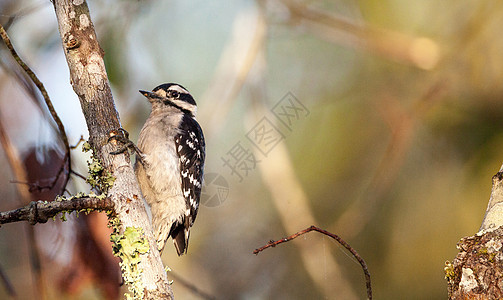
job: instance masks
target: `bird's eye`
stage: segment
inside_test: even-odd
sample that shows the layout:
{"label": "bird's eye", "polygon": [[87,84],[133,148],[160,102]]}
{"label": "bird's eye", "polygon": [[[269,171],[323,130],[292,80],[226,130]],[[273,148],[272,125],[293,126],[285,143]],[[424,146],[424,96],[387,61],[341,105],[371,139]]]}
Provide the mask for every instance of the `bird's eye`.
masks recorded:
{"label": "bird's eye", "polygon": [[169,93],[171,97],[176,99],[177,98],[179,97],[179,92],[175,91],[170,91],[170,93]]}

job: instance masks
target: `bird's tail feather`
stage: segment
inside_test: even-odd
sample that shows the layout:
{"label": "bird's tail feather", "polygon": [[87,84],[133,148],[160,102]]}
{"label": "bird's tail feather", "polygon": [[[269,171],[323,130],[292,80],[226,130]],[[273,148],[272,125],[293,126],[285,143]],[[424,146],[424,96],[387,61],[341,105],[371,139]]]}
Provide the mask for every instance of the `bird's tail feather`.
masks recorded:
{"label": "bird's tail feather", "polygon": [[172,231],[171,236],[173,238],[173,242],[176,249],[178,255],[180,256],[183,254],[187,253],[188,239],[188,230],[185,230],[184,226],[181,224],[178,226]]}

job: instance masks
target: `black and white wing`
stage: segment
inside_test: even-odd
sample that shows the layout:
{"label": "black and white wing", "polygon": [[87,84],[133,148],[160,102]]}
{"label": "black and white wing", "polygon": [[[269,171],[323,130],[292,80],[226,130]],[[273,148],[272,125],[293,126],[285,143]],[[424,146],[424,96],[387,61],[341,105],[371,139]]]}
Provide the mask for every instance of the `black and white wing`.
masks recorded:
{"label": "black and white wing", "polygon": [[188,240],[189,230],[193,223],[197,215],[199,205],[202,186],[205,155],[205,143],[202,130],[196,120],[187,114],[184,114],[179,128],[179,132],[175,137],[176,150],[179,158],[182,187],[182,192],[187,204],[187,211],[185,215],[184,226],[184,231],[185,247],[181,247],[185,251]]}

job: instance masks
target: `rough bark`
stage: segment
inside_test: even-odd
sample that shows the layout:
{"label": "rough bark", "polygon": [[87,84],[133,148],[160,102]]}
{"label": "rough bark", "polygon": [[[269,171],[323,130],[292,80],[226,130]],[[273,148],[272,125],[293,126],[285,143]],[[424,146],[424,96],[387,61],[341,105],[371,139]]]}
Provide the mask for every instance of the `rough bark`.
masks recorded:
{"label": "rough bark", "polygon": [[446,277],[448,281],[449,299],[503,299],[503,253],[502,249],[503,241],[503,227],[499,229],[470,237],[463,238],[458,244],[460,251],[451,265],[446,266]]}
{"label": "rough bark", "polygon": [[448,282],[448,293],[449,299],[503,299],[503,178],[503,165],[499,172],[492,179],[493,183],[491,195],[486,213],[479,232],[473,236],[464,238],[458,243],[457,247],[460,251],[452,263],[446,262],[445,270],[446,278]]}
{"label": "rough bark", "polygon": [[116,179],[113,186],[108,193],[108,197],[114,204],[114,210],[121,223],[123,230],[129,227],[141,228],[149,244],[150,250],[145,254],[140,254],[141,262],[138,266],[142,269],[142,284],[146,299],[172,299],[173,295],[153,236],[151,225],[148,219],[147,213],[141,199],[141,194],[128,155],[111,155],[110,152],[118,149],[116,144],[108,142],[109,133],[113,130],[120,128],[119,116],[115,108],[103,60],[104,51],[100,48],[85,0],[54,0],[54,4],[64,51],[70,71],[70,80],[73,88],[79,99],[88,127],[90,139],[90,143],[95,150],[95,154],[101,161],[106,169],[111,172]]}
{"label": "rough bark", "polygon": [[490,198],[486,212],[480,230],[491,231],[489,230],[494,230],[503,225],[503,166],[497,174],[493,176],[492,180],[492,184],[493,184]]}
{"label": "rough bark", "polygon": [[98,210],[98,211],[111,209],[113,205],[109,199],[104,199],[88,197],[81,197],[77,198],[73,198],[70,200],[46,202],[48,201],[35,201],[30,203],[32,204],[17,209],[5,212],[0,212],[0,224],[4,224],[12,222],[27,221],[32,225],[39,223],[44,223],[48,221],[48,219],[53,218],[62,212],[82,211],[86,212],[90,210]]}

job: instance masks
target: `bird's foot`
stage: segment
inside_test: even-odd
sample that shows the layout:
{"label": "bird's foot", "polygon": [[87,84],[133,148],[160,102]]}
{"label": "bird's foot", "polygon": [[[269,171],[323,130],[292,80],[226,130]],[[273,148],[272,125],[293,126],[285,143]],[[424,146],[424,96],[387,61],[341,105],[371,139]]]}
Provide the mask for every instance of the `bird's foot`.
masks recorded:
{"label": "bird's foot", "polygon": [[129,134],[124,128],[118,128],[120,129],[112,130],[109,133],[108,143],[114,141],[116,144],[121,143],[120,148],[116,151],[109,152],[110,154],[115,155],[121,154],[129,150],[137,154],[139,160],[143,165],[143,161],[142,157],[144,156],[142,152],[129,138]]}

